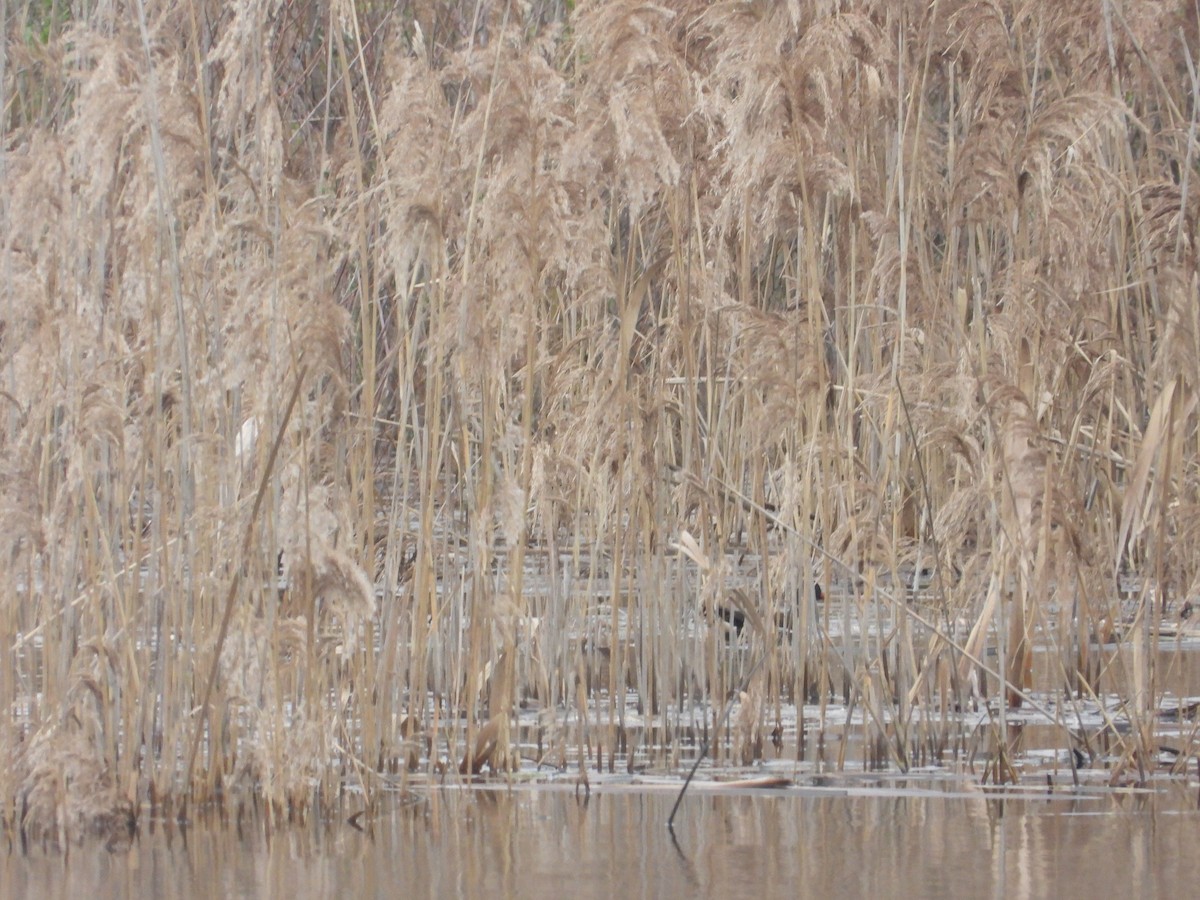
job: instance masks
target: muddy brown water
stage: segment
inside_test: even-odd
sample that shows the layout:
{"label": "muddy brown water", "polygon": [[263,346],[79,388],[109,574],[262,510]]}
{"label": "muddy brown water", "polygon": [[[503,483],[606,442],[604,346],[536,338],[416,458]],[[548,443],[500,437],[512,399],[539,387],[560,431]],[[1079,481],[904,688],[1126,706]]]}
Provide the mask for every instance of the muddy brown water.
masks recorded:
{"label": "muddy brown water", "polygon": [[989,793],[968,784],[914,780],[752,792],[701,786],[685,798],[672,836],[665,825],[678,786],[595,788],[587,799],[559,787],[424,790],[415,802],[395,804],[375,818],[372,834],[358,832],[342,819],[265,834],[263,827],[233,822],[196,823],[186,830],[146,821],[129,853],[111,853],[97,845],[73,846],[68,853],[13,847],[0,856],[0,897],[174,898],[499,897],[988,897],[1191,896],[1200,877],[1200,815],[1195,784],[1167,783],[1152,791],[1087,790]]}

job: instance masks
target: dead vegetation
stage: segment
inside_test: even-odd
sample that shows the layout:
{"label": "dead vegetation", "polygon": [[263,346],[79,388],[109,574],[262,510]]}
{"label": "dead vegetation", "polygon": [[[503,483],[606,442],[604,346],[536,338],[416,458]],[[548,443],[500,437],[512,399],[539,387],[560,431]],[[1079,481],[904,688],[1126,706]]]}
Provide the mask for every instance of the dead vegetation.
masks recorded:
{"label": "dead vegetation", "polygon": [[[712,724],[741,681],[711,610],[735,591],[750,648],[770,655],[732,729],[736,762],[756,759],[783,703],[842,701],[863,711],[898,765],[945,751],[949,732],[914,710],[953,711],[981,696],[1019,705],[1034,692],[1116,692],[1134,725],[1114,750],[1123,767],[1151,765],[1161,630],[1200,589],[1196,373],[1200,368],[1197,11],[1189,3],[582,2],[51,4],[10,3],[0,56],[0,523],[0,696],[6,824],[40,835],[78,833],[129,805],[254,793],[282,817],[333,798],[347,781],[374,791],[397,759],[449,776],[512,768],[517,706],[538,706],[557,760],[574,751],[611,766],[635,701],[651,735],[674,754],[695,703]],[[1117,624],[1124,642],[1099,675],[1097,640]],[[1051,676],[1034,684],[1033,645],[1049,646]]]}

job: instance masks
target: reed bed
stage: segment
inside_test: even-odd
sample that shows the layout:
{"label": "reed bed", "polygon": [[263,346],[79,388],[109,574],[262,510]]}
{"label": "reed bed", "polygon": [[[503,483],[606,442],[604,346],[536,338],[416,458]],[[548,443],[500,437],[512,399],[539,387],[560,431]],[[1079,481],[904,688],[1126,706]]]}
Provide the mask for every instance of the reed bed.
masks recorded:
{"label": "reed bed", "polygon": [[[1103,693],[1124,722],[1107,764],[1147,777],[1164,690],[1157,652],[1200,592],[1197,373],[1200,363],[1197,11],[1190,2],[484,2],[12,2],[0,50],[0,410],[0,696],[0,789],[7,828],[53,836],[125,827],[141,810],[253,797],[277,820],[326,808],[350,788],[371,799],[419,772],[451,779],[518,768],[517,711],[536,710],[543,763],[611,767],[635,718],[676,767],[692,734],[717,730],[727,698],[741,697],[716,759],[746,765],[767,755],[785,706],[843,704],[857,711],[880,760],[903,768],[955,752],[954,712],[989,703],[1001,726],[1012,709],[1055,702],[1064,742],[1086,747],[1068,710]],[[1034,647],[1051,661],[1034,679]],[[1007,777],[1002,738],[994,776]]]}

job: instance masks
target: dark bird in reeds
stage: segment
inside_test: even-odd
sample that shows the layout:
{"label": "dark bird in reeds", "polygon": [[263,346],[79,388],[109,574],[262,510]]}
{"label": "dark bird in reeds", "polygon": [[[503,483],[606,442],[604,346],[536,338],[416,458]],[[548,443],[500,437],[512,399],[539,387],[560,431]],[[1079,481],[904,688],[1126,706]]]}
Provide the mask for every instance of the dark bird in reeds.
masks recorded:
{"label": "dark bird in reeds", "polygon": [[[740,636],[747,620],[747,613],[744,603],[738,602],[745,597],[737,592],[741,596],[733,598],[736,605],[715,604],[716,615],[733,628],[737,636]],[[781,630],[786,631],[792,629],[792,616],[790,611],[778,611],[774,617],[776,626]],[[814,583],[813,596],[816,602],[824,602],[824,593],[820,583]]]}

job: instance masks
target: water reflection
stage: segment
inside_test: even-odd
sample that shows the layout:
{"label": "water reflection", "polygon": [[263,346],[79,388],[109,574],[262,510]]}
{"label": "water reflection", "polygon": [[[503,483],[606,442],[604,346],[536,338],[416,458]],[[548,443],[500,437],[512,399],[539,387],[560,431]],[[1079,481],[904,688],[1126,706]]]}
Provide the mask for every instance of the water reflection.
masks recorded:
{"label": "water reflection", "polygon": [[24,856],[17,847],[0,858],[0,896],[175,897],[205,896],[302,898],[423,896],[484,897],[697,897],[894,896],[1021,897],[1109,895],[1188,895],[1200,878],[1200,820],[1194,792],[1174,786],[1155,795],[1103,792],[1016,798],[975,793],[919,794],[815,790],[733,795],[698,791],[684,800],[673,841],[664,824],[674,799],[670,792],[601,791],[584,800],[565,790],[432,790],[420,804],[395,808],[375,820],[373,838],[339,822],[285,830],[267,837],[261,828],[214,824],[181,831],[145,823],[131,853],[112,855],[99,846],[72,847],[69,857],[36,849]]}

